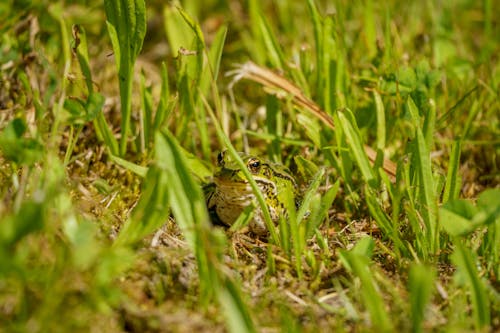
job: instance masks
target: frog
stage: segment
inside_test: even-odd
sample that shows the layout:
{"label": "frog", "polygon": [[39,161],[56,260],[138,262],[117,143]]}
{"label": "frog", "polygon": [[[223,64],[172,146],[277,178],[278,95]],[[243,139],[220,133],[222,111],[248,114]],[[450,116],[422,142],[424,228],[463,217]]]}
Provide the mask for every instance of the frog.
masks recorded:
{"label": "frog", "polygon": [[[250,205],[254,205],[253,217],[249,222],[250,231],[259,236],[269,234],[264,219],[264,214],[259,204],[248,180],[238,164],[223,150],[218,154],[217,161],[218,167],[213,177],[213,181],[209,186],[209,190],[205,191],[207,200],[207,206],[213,217],[224,225],[229,226],[233,225],[242,212]],[[297,183],[288,168],[281,164],[271,162],[253,155],[242,153],[238,153],[264,197],[272,221],[276,225],[282,217],[287,218],[286,201],[288,200],[286,190],[293,196],[293,202],[297,201]]]}

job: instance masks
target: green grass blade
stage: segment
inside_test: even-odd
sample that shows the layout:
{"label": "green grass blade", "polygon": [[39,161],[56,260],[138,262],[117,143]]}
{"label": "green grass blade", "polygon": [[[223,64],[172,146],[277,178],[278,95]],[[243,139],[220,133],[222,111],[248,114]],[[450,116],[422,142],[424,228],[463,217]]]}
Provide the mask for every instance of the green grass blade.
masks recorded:
{"label": "green grass blade", "polygon": [[360,170],[364,179],[367,183],[372,184],[375,179],[375,175],[374,174],[360,138],[359,130],[356,124],[353,115],[347,108],[344,112],[339,112],[338,116],[349,145],[349,147]]}
{"label": "green grass blade", "polygon": [[485,219],[490,221],[483,241],[478,252],[478,254],[484,257],[488,268],[487,271],[493,272],[493,276],[500,277],[500,189],[487,189],[479,197],[477,203],[479,209],[490,216]]}
{"label": "green grass blade", "polygon": [[118,142],[114,136],[112,130],[108,125],[104,116],[103,112],[99,112],[99,113],[94,121],[94,125],[98,134],[102,139],[110,151],[112,155],[116,155],[119,153],[119,149]]}
{"label": "green grass blade", "polygon": [[364,14],[363,21],[363,29],[364,35],[367,52],[366,56],[369,58],[375,57],[377,52],[377,34],[375,20],[374,16],[373,1],[369,0],[365,2],[364,7],[363,14]]}
{"label": "green grass blade", "polygon": [[273,68],[284,69],[284,56],[280,46],[276,39],[275,35],[274,35],[270,26],[264,15],[259,15],[258,24],[261,31],[261,35],[263,38],[263,42],[266,47],[268,59],[271,64]]}
{"label": "green grass blade", "polygon": [[168,78],[168,74],[166,64],[163,62],[161,66],[161,85],[160,100],[159,100],[154,119],[153,132],[160,130],[170,114],[171,108],[168,107],[174,103],[175,103],[175,99],[170,96],[169,82]]}
{"label": "green grass blade", "polygon": [[180,52],[182,48],[186,49],[191,47],[194,37],[191,29],[181,15],[179,11],[174,5],[169,5],[164,7],[163,15],[164,19],[164,26],[168,43],[170,47],[170,55],[175,58],[180,57]]}
{"label": "green grass blade", "polygon": [[225,316],[229,331],[235,333],[248,333],[257,332],[257,331],[250,315],[249,310],[242,298],[241,292],[238,286],[231,279],[226,279],[224,282],[224,288],[217,293],[219,302],[224,310]]}
{"label": "green grass blade", "polygon": [[[312,208],[309,216],[306,220],[306,226],[304,232],[304,239],[307,240],[314,234],[318,234],[316,231],[323,222],[328,215],[328,211],[337,196],[340,186],[340,182],[338,179],[333,186],[327,190],[327,192],[321,197],[320,204],[317,208],[311,204],[310,207]],[[307,207],[309,203],[303,203],[300,208],[299,215],[303,213],[302,206]]]}
{"label": "green grass blade", "polygon": [[324,88],[324,82],[323,84],[325,70],[323,60],[324,55],[323,36],[323,32],[322,19],[315,4],[314,0],[307,0],[308,11],[311,18],[313,29],[314,35],[316,62],[317,69],[316,74],[316,91],[320,93],[319,100],[322,100],[321,93]]}
{"label": "green grass blade", "polygon": [[346,268],[350,269],[354,275],[360,279],[361,283],[361,290],[360,290],[364,303],[370,314],[371,322],[376,329],[381,332],[391,331],[392,325],[388,315],[385,309],[385,305],[374,277],[370,269],[370,262],[369,257],[373,251],[374,243],[370,237],[367,237],[361,241],[350,251],[341,251],[341,256],[342,262]]}
{"label": "green grass blade", "polygon": [[425,120],[423,126],[423,131],[428,151],[432,151],[434,142],[435,129],[436,125],[436,107],[435,102],[431,99],[429,102],[429,109],[425,118]]}
{"label": "green grass blade", "polygon": [[368,206],[371,215],[375,220],[375,221],[382,231],[385,236],[392,240],[395,246],[397,251],[405,251],[405,247],[398,230],[396,225],[394,225],[392,221],[383,210],[380,202],[376,193],[368,187],[365,187],[366,202]]}
{"label": "green grass blade", "polygon": [[[205,47],[205,43],[203,34],[200,26],[196,23],[194,19],[190,17],[188,13],[183,10],[182,8],[178,7],[179,13],[188,26],[192,31],[195,37],[195,46],[196,50],[194,66],[190,72],[190,77],[194,82],[199,83],[203,70],[203,62]],[[195,95],[197,92],[195,90]]]}
{"label": "green grass blade", "polygon": [[146,87],[146,79],[142,72],[140,79],[140,85],[141,107],[138,127],[138,138],[137,136],[138,144],[138,151],[142,153],[146,152],[152,145],[153,134],[152,130],[153,124],[153,102],[150,88]]}
{"label": "green grass blade", "polygon": [[200,91],[204,96],[208,93],[211,85],[215,85],[219,74],[219,70],[223,52],[224,45],[227,34],[227,26],[223,26],[218,29],[207,55],[208,57],[208,66],[205,66],[201,80],[200,87]]}
{"label": "green grass blade", "polygon": [[157,164],[165,173],[169,182],[167,189],[168,193],[173,196],[169,200],[172,207],[172,211],[186,238],[192,249],[195,249],[197,245],[196,240],[197,233],[209,227],[209,220],[204,197],[200,188],[193,180],[188,167],[184,156],[179,146],[170,134],[163,134],[157,133],[155,138],[156,158]]}
{"label": "green grass blade", "polygon": [[73,25],[73,34],[75,38],[75,43],[73,46],[73,50],[76,54],[80,67],[86,83],[87,89],[89,93],[93,92],[93,86],[92,75],[89,62],[88,48],[87,37],[86,32],[83,26],[79,25]]}
{"label": "green grass blade", "polygon": [[[321,36],[324,55],[321,58],[322,62],[321,67],[324,72],[322,75],[322,81],[323,85],[320,90],[318,98],[320,99],[326,113],[332,114],[335,109],[335,96],[337,96],[336,83],[336,73],[338,73],[336,65],[333,60],[335,52],[332,56],[332,50],[335,50],[335,42],[332,36],[334,34],[333,29],[333,19],[326,17],[323,21],[323,25],[322,29],[323,35]],[[335,94],[331,93],[335,91]]]}
{"label": "green grass blade", "polygon": [[132,213],[131,217],[127,220],[122,228],[118,237],[115,242],[115,246],[122,246],[136,243],[141,240],[146,236],[152,233],[158,229],[165,223],[170,211],[168,193],[167,189],[169,185],[165,172],[157,166],[153,165],[148,170],[143,185],[143,190],[139,201]]}
{"label": "green grass blade", "polygon": [[482,192],[478,199],[477,206],[474,206],[471,201],[463,199],[458,199],[446,202],[439,210],[439,214],[440,222],[446,232],[453,236],[465,236],[484,226],[493,225],[500,214],[500,191],[496,189],[490,189]]}
{"label": "green grass blade", "polygon": [[281,162],[282,151],[281,150],[281,142],[280,138],[283,137],[283,119],[282,114],[280,110],[278,100],[276,96],[270,95],[266,95],[266,125],[267,131],[273,138],[269,146],[268,152],[269,158],[273,161],[277,162]]}
{"label": "green grass blade", "polygon": [[104,104],[104,97],[99,93],[94,91],[94,84],[90,67],[88,51],[87,35],[84,28],[79,25],[74,25],[73,28],[74,43],[73,47],[73,51],[76,55],[80,68],[86,84],[88,97],[87,100],[87,109],[90,114],[90,106],[95,110],[95,115],[90,119],[92,120],[99,139],[104,141],[105,144],[112,154],[118,154],[118,143],[105,119],[102,111],[102,107]]}
{"label": "green grass blade", "polygon": [[141,166],[119,157],[111,154],[109,156],[112,161],[124,168],[133,172],[139,176],[144,178],[145,177],[146,177],[148,172],[148,168],[146,167]]}
{"label": "green grass blade", "polygon": [[[183,78],[183,82],[182,95],[185,95],[187,99],[184,99],[188,113],[194,116],[199,133],[201,145],[201,149],[205,157],[209,159],[210,153],[210,139],[207,126],[206,117],[206,113],[200,98],[200,94],[205,96],[203,89],[204,58],[206,53],[206,47],[204,37],[200,25],[183,10],[179,6],[178,11],[182,18],[191,30],[195,37],[194,41],[196,53],[194,57],[186,57],[185,67],[181,71]],[[210,71],[208,67],[205,72]],[[191,129],[185,128],[188,132]],[[221,45],[215,47],[221,48]],[[189,133],[184,133],[189,135]]]}
{"label": "green grass blade", "polygon": [[[293,252],[294,256],[292,257],[295,267],[297,274],[299,280],[302,280],[303,276],[302,263],[303,253],[306,243],[305,238],[300,234],[299,229],[299,222],[297,218],[297,214],[295,206],[295,202],[293,194],[294,189],[293,189],[291,184],[287,183],[287,185],[280,194],[281,198],[285,204],[285,208],[288,214],[287,218],[283,217],[280,222],[283,226],[287,225],[289,227],[292,244]],[[285,240],[285,236],[283,234],[282,240]]]}
{"label": "green grass blade", "polygon": [[470,249],[466,248],[458,238],[455,244],[455,250],[452,256],[452,259],[459,271],[458,272],[465,280],[470,291],[470,294],[476,329],[480,331],[490,325],[490,309],[488,297],[483,283],[476,267],[476,261]]}
{"label": "green grass blade", "polygon": [[314,195],[314,194],[318,193],[318,189],[325,174],[325,168],[320,168],[316,173],[313,178],[310,182],[308,187],[302,198],[301,204],[298,212],[297,213],[297,223],[302,223],[304,217],[310,208],[311,201]]}
{"label": "green grass blade", "polygon": [[457,199],[461,186],[461,178],[458,172],[459,171],[461,150],[461,140],[459,139],[454,141],[452,148],[448,165],[448,170],[443,197],[442,203],[444,204],[449,201]]}
{"label": "green grass blade", "polygon": [[427,144],[421,130],[417,127],[416,135],[417,171],[418,169],[420,199],[422,207],[420,211],[425,227],[426,243],[431,254],[435,254],[438,250],[438,234],[437,207],[437,199],[434,190],[434,184],[431,166],[430,154],[427,148]]}
{"label": "green grass blade", "polygon": [[412,332],[415,333],[422,332],[422,326],[425,319],[425,312],[429,301],[432,295],[433,288],[435,277],[435,272],[428,267],[421,265],[413,264],[410,269],[409,275],[408,286],[410,294]]}
{"label": "green grass blade", "polygon": [[86,33],[84,28],[76,24],[73,28],[73,33],[75,37],[75,44],[72,50],[76,51],[76,55],[79,63],[80,69],[85,79],[88,95],[88,101],[94,101],[100,99],[100,106],[96,116],[93,119],[93,123],[99,139],[103,140],[105,144],[113,155],[118,155],[118,143],[102,112],[102,106],[104,103],[104,97],[96,92],[94,92],[94,84],[90,67],[88,51],[88,46]]}
{"label": "green grass blade", "polygon": [[118,69],[122,119],[121,126],[120,155],[122,156],[126,153],[127,147],[127,142],[130,129],[131,105],[134,62],[141,49],[146,31],[146,12],[144,0],[105,0],[104,2],[107,19],[108,32],[111,39]]}
{"label": "green grass blade", "polygon": [[420,128],[421,124],[420,125],[420,120],[419,111],[415,103],[411,97],[408,97],[406,104],[406,107],[410,115],[411,119],[412,122],[415,128]]}
{"label": "green grass blade", "polygon": [[217,268],[219,257],[217,244],[212,244],[209,218],[202,191],[192,178],[185,159],[176,140],[169,134],[156,133],[155,137],[156,159],[157,166],[165,178],[162,189],[165,193],[176,221],[183,233],[190,248],[196,256],[199,272],[201,300],[203,304],[207,304],[214,294],[218,285]]}
{"label": "green grass blade", "polygon": [[382,150],[386,147],[386,129],[385,110],[383,102],[380,93],[374,90],[373,93],[375,105],[377,124],[377,138],[376,145],[377,149]]}

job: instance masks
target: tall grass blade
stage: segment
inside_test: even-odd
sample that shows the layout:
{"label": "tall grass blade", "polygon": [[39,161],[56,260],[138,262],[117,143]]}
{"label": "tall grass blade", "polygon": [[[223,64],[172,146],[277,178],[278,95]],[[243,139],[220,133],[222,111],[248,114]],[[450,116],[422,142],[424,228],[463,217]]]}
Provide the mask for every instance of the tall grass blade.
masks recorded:
{"label": "tall grass blade", "polygon": [[115,246],[120,246],[133,244],[141,240],[146,236],[152,233],[161,227],[167,220],[170,212],[168,192],[167,189],[169,185],[168,178],[164,170],[157,165],[151,165],[148,170],[144,181],[140,199],[133,211],[131,217],[127,220],[122,228],[118,237],[115,242]]}
{"label": "tall grass blade", "polygon": [[430,156],[424,136],[419,127],[416,130],[417,169],[419,181],[419,191],[422,208],[420,212],[422,216],[425,227],[426,243],[431,254],[436,254],[438,250],[438,234],[437,205],[437,199],[434,190],[434,184],[431,166]]}
{"label": "tall grass blade", "polygon": [[[314,36],[314,40],[316,60],[316,88],[315,90],[319,93],[323,91],[324,85],[323,83],[325,70],[323,67],[324,48],[323,43],[323,32],[322,19],[315,4],[314,0],[307,0],[308,11],[312,21]],[[320,101],[322,98],[322,94],[319,97]]]}
{"label": "tall grass blade", "polygon": [[250,25],[251,36],[243,36],[248,37],[246,41],[249,47],[251,46],[253,52],[252,53],[253,58],[256,59],[257,63],[264,64],[268,56],[267,54],[266,45],[264,44],[260,26],[259,22],[262,15],[262,8],[261,1],[257,0],[248,0],[248,10],[250,22],[249,27]]}
{"label": "tall grass blade", "polygon": [[428,151],[432,151],[433,147],[435,131],[436,123],[436,107],[435,103],[431,98],[429,101],[429,106],[428,111],[425,118],[423,126],[423,131]]}
{"label": "tall grass blade", "polygon": [[423,265],[413,264],[410,269],[409,275],[408,286],[410,294],[412,332],[415,333],[422,332],[422,326],[425,319],[425,312],[429,301],[432,295],[434,281],[435,279],[435,271]]}
{"label": "tall grass blade", "polygon": [[370,269],[370,261],[369,257],[373,251],[374,243],[370,236],[360,241],[351,251],[341,251],[341,260],[346,268],[350,269],[354,275],[360,279],[361,283],[361,293],[364,303],[370,314],[371,321],[373,325],[378,331],[383,332],[391,331],[392,327],[388,314],[385,309],[385,305],[382,297],[379,292],[378,286]]}
{"label": "tall grass blade", "polygon": [[347,109],[343,112],[339,112],[338,117],[349,144],[349,147],[360,170],[363,177],[366,182],[373,185],[373,181],[375,180],[375,176],[371,167],[368,159],[361,142],[360,134],[355,121],[354,117],[350,111]]}
{"label": "tall grass blade", "polygon": [[219,70],[223,52],[224,45],[227,34],[227,26],[222,26],[216,33],[211,45],[210,50],[208,50],[208,65],[204,69],[203,74],[201,78],[200,88],[200,92],[205,96],[209,91],[210,86],[216,82],[219,74]]}
{"label": "tall grass blade", "polygon": [[265,16],[261,14],[258,19],[258,24],[261,31],[261,35],[263,39],[263,42],[266,47],[268,59],[273,66],[274,67],[282,69],[284,68],[284,56],[280,46],[276,39],[275,35],[273,33],[269,24],[265,18]]}
{"label": "tall grass blade", "polygon": [[224,282],[224,288],[218,291],[218,300],[225,312],[225,316],[229,331],[235,333],[252,333],[257,331],[251,317],[248,309],[244,301],[243,301],[240,289],[232,280],[226,279]]}
{"label": "tall grass blade", "polygon": [[459,170],[461,150],[461,140],[459,139],[454,141],[452,148],[448,165],[448,169],[444,191],[442,203],[444,204],[449,201],[457,199],[461,186],[461,178],[458,172]]}
{"label": "tall grass blade", "polygon": [[392,241],[396,247],[396,251],[400,252],[401,251],[406,252],[405,249],[406,248],[401,238],[400,232],[397,227],[393,222],[382,209],[381,204],[375,192],[368,187],[365,187],[365,191],[366,201],[371,215],[375,220],[375,221],[382,231],[384,235]]}
{"label": "tall grass blade", "polygon": [[[416,164],[414,168],[414,172],[416,176],[415,181],[418,187],[418,191],[411,191],[411,195],[415,201],[413,202],[414,216],[418,213],[422,219],[424,227],[424,242],[420,244],[420,253],[434,255],[438,250],[438,236],[437,201],[435,183],[432,173],[429,147],[432,145],[432,134],[427,132],[428,137],[425,136],[421,128],[421,121],[418,108],[410,96],[407,98],[406,107],[410,114],[413,122],[415,141],[413,148],[413,160]],[[435,127],[431,118],[432,124],[426,119],[425,123],[428,128]],[[418,233],[417,224],[414,220],[414,230]],[[418,193],[418,197],[414,196]]]}
{"label": "tall grass blade", "polygon": [[153,134],[152,130],[153,126],[153,99],[150,88],[146,87],[146,79],[143,73],[141,74],[140,81],[141,110],[140,112],[138,136],[137,138],[138,142],[137,146],[139,152],[143,153],[147,151],[152,145]]}
{"label": "tall grass blade", "polygon": [[141,49],[146,31],[146,12],[144,0],[105,0],[104,3],[107,19],[106,23],[111,40],[118,70],[122,119],[121,124],[121,135],[119,152],[121,156],[125,155],[127,148],[127,141],[130,130],[131,104],[134,63]]}
{"label": "tall grass blade", "polygon": [[329,188],[325,194],[321,196],[320,205],[317,207],[303,202],[299,210],[298,215],[300,216],[304,211],[306,207],[311,207],[311,212],[309,216],[305,220],[306,225],[304,229],[304,235],[303,237],[306,242],[314,234],[318,235],[317,229],[327,216],[329,208],[331,207],[338,193],[340,186],[340,180],[337,180],[331,188]]}
{"label": "tall grass blade", "polygon": [[364,15],[363,19],[363,23],[365,41],[367,52],[366,56],[371,59],[376,56],[377,50],[377,34],[375,21],[374,14],[374,6],[372,0],[365,1],[363,13]]}
{"label": "tall grass blade", "polygon": [[[75,43],[73,47],[73,51],[76,55],[82,73],[85,79],[87,90],[89,96],[88,101],[92,100],[101,99],[104,105],[104,97],[98,93],[94,91],[94,84],[90,67],[88,51],[88,46],[86,33],[84,28],[78,24],[73,27],[73,35],[75,39]],[[105,144],[113,155],[117,155],[119,151],[118,147],[118,143],[102,112],[102,104],[93,120],[94,127],[98,138],[104,141]]]}
{"label": "tall grass blade", "polygon": [[376,115],[377,123],[377,134],[376,149],[383,150],[386,146],[386,127],[385,110],[383,102],[380,93],[374,90],[373,93],[375,104]]}
{"label": "tall grass blade", "polygon": [[154,121],[153,129],[153,133],[161,129],[171,112],[176,101],[175,97],[171,97],[170,94],[168,75],[166,64],[163,62],[161,66],[161,88],[160,99],[157,106]]}
{"label": "tall grass blade", "polygon": [[[206,47],[204,37],[201,28],[189,14],[179,7],[178,12],[191,30],[195,37],[194,41],[195,45],[195,53],[194,60],[186,59],[185,68],[181,69],[183,84],[182,89],[180,89],[181,96],[186,96],[183,100],[188,102],[184,104],[189,114],[193,115],[196,122],[199,133],[202,151],[205,157],[209,157],[211,152],[210,147],[210,138],[208,134],[208,129],[206,119],[206,113],[199,96],[200,94],[205,95],[204,89],[209,87],[204,85],[203,81],[204,67],[204,59],[206,51]],[[209,58],[209,65],[205,70],[207,77],[206,82],[214,82],[209,80],[212,76],[209,66],[211,65]],[[223,45],[216,45],[216,51],[220,51]],[[219,44],[224,41],[217,40]],[[189,128],[184,128],[189,132]],[[190,135],[187,131],[185,134]]]}
{"label": "tall grass blade", "polygon": [[455,250],[452,256],[452,259],[459,271],[458,272],[465,280],[470,291],[470,294],[476,329],[479,331],[488,327],[491,319],[489,302],[485,287],[483,282],[476,267],[476,261],[470,249],[466,248],[462,243],[460,239],[454,242]]}

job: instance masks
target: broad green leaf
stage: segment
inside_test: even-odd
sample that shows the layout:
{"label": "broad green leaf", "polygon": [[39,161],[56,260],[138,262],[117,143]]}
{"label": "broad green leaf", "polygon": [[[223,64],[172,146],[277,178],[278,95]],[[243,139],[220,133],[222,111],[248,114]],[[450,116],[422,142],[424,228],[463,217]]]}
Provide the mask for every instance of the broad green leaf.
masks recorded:
{"label": "broad green leaf", "polygon": [[18,164],[30,166],[42,159],[45,148],[38,140],[26,137],[25,133],[27,129],[26,125],[22,119],[17,118],[8,123],[8,125],[0,133],[0,148],[5,158]]}
{"label": "broad green leaf", "polygon": [[36,200],[29,200],[24,202],[23,202],[19,210],[22,214],[15,214],[4,219],[0,225],[0,246],[4,249],[8,249],[12,247],[23,238],[34,232],[41,231],[44,227],[45,223],[44,210],[44,203]]}
{"label": "broad green leaf", "polygon": [[192,30],[182,16],[180,12],[177,7],[171,6],[165,6],[163,14],[164,15],[165,29],[169,46],[171,56],[175,58],[179,57],[179,52],[182,48],[187,49],[191,46],[193,41],[195,37],[193,34]]}
{"label": "broad green leaf", "polygon": [[484,191],[479,197],[475,207],[470,201],[463,199],[450,200],[439,209],[439,213],[440,223],[447,233],[453,236],[466,235],[472,232],[478,228],[493,223],[500,215],[500,192],[496,189],[492,189]]}

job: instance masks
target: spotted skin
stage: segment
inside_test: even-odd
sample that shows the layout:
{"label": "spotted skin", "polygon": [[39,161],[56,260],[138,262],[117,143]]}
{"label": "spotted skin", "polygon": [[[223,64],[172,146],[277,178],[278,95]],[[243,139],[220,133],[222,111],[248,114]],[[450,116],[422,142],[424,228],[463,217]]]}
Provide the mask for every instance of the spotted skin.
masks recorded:
{"label": "spotted skin", "polygon": [[[214,175],[214,181],[207,196],[207,205],[212,214],[223,224],[230,226],[234,223],[246,207],[252,204],[256,207],[252,219],[249,223],[250,230],[257,235],[264,235],[268,233],[264,220],[264,215],[260,207],[257,203],[256,197],[248,181],[236,162],[231,160],[230,156],[222,152],[218,157],[218,169]],[[284,166],[268,162],[251,155],[239,154],[253,177],[265,199],[273,223],[277,224],[281,216],[286,216],[285,199],[285,191],[289,188],[294,196],[297,187],[294,179]]]}

